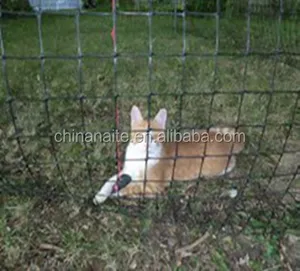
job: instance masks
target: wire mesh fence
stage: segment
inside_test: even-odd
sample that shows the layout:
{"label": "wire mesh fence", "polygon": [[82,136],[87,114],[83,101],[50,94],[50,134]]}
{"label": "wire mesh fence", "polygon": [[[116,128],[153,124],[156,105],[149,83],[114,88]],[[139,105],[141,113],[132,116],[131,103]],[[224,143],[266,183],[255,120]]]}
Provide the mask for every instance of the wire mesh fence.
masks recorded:
{"label": "wire mesh fence", "polygon": [[[276,223],[265,230],[283,229],[294,223],[299,213],[300,187],[300,114],[299,15],[300,1],[259,1],[116,1],[111,2],[97,1],[76,2],[79,9],[44,10],[40,7],[19,10],[11,9],[7,2],[2,3],[0,36],[2,69],[1,74],[2,83],[0,100],[2,111],[1,118],[1,189],[3,197],[29,195],[49,201],[74,200],[84,206],[92,206],[92,199],[100,188],[111,176],[119,171],[124,163],[124,154],[128,141],[121,142],[115,133],[130,132],[130,110],[134,104],[139,106],[145,118],[153,118],[161,108],[167,108],[167,126],[169,131],[184,131],[194,129],[208,129],[212,127],[227,126],[242,130],[246,136],[246,147],[239,155],[235,169],[230,174],[212,179],[199,178],[195,181],[173,182],[166,195],[144,202],[139,198],[134,204],[139,207],[146,205],[147,212],[159,217],[170,212],[178,225],[188,220],[205,228],[217,226],[220,231],[226,228],[233,235],[246,229],[254,221],[261,219],[268,225]],[[124,199],[115,199],[104,204],[98,209],[120,211],[126,204]],[[234,190],[235,196],[231,198],[228,193]]]}

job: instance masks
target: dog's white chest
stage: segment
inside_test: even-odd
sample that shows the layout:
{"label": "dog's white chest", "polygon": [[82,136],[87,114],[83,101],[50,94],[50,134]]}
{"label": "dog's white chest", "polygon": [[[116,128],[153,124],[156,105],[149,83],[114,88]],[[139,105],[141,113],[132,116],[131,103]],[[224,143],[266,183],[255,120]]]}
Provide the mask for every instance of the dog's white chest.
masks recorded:
{"label": "dog's white chest", "polygon": [[159,162],[160,155],[161,149],[159,145],[155,146],[149,146],[148,151],[148,155],[144,144],[136,144],[130,143],[127,147],[125,157],[125,161],[123,171],[124,174],[128,174],[132,177],[133,181],[142,180],[144,179],[146,169],[149,170],[156,164]]}

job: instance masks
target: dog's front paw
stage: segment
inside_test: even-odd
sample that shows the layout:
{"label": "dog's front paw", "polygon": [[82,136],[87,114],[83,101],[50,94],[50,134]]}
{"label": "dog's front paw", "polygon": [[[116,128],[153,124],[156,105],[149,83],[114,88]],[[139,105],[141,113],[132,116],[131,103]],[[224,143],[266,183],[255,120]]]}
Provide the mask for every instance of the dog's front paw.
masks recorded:
{"label": "dog's front paw", "polygon": [[102,204],[108,197],[112,194],[114,186],[116,182],[117,175],[114,175],[107,181],[105,183],[98,192],[95,196],[93,200],[93,203],[96,205]]}
{"label": "dog's front paw", "polygon": [[94,198],[93,201],[94,205],[98,205],[104,203],[104,202],[108,197],[102,194],[101,196],[101,194],[97,194]]}
{"label": "dog's front paw", "polygon": [[116,198],[120,198],[124,195],[123,194],[121,190],[120,191],[114,192],[110,195],[110,198],[115,199]]}

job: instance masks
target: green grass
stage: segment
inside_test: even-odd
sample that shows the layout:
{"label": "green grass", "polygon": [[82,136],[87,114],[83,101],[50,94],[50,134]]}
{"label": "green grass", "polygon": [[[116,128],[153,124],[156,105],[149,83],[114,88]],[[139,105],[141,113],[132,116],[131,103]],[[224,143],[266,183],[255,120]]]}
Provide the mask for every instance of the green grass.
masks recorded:
{"label": "green grass", "polygon": [[[262,234],[274,228],[295,227],[296,216],[284,212],[284,208],[277,206],[275,224],[271,227],[268,220],[257,210],[267,211],[275,205],[276,199],[257,193],[258,185],[265,185],[267,176],[271,176],[282,149],[293,115],[300,84],[300,69],[289,63],[299,63],[297,57],[281,55],[277,57],[252,55],[245,57],[247,20],[228,18],[220,19],[218,57],[208,56],[216,51],[216,18],[187,20],[186,52],[200,56],[187,56],[183,65],[180,55],[182,51],[182,23],[179,19],[177,31],[173,30],[173,18],[153,17],[152,40],[154,55],[151,78],[148,63],[149,38],[148,17],[119,17],[117,28],[118,51],[121,55],[117,65],[117,89],[114,89],[111,31],[112,18],[82,15],[80,19],[80,44],[83,55],[105,55],[107,58],[83,57],[82,62],[82,81],[79,85],[79,62],[75,59],[45,59],[44,74],[41,74],[41,61],[37,59],[30,60],[6,59],[6,73],[13,98],[12,106],[21,137],[19,143],[11,138],[16,133],[10,117],[5,84],[0,85],[0,114],[1,160],[1,237],[0,258],[7,270],[25,269],[30,265],[50,270],[82,270],[93,264],[93,270],[134,270],[203,270],[204,266],[211,270],[232,270],[237,261],[235,253],[240,250],[243,258],[249,253],[249,265],[254,270],[261,270],[281,264],[278,245],[283,232]],[[114,108],[114,95],[119,94],[120,121],[122,129],[129,129],[129,108],[136,103],[147,113],[147,93],[157,93],[151,99],[152,116],[161,106],[167,108],[169,115],[168,127],[201,127],[207,125],[236,124],[241,99],[239,124],[259,126],[256,128],[244,128],[248,138],[245,153],[254,153],[258,147],[263,125],[267,123],[261,146],[261,153],[257,158],[244,198],[236,204],[219,198],[220,193],[234,182],[225,179],[201,183],[195,198],[188,204],[185,199],[164,200],[157,206],[152,202],[145,204],[142,210],[121,207],[109,201],[102,209],[92,207],[90,199],[105,180],[115,172],[115,144],[98,142],[94,144],[54,143],[54,151],[49,138],[49,126],[44,102],[45,92],[58,99],[49,100],[48,104],[52,133],[67,129],[82,130],[82,116],[87,131],[111,130],[115,127]],[[285,20],[281,23],[253,16],[251,23],[250,47],[252,51],[266,54],[275,50],[279,32],[282,51],[295,52],[300,41],[299,20]],[[3,18],[1,24],[6,56],[13,57],[37,57],[41,54],[36,18]],[[43,50],[46,56],[77,56],[76,22],[74,16],[45,15],[42,19]],[[240,239],[235,240],[231,228],[226,226],[217,239],[198,246],[191,257],[184,259],[180,269],[176,269],[174,250],[195,240],[209,227],[217,229],[230,213],[228,224],[234,223],[233,229],[238,231],[250,215],[257,220],[246,225]],[[292,177],[272,178],[271,191],[276,190],[293,209],[296,203],[283,193]],[[242,175],[236,185],[242,186],[255,158],[240,156],[237,172]],[[282,156],[280,172],[292,174],[297,166],[297,156]],[[287,144],[290,149],[299,150],[300,129],[294,125]],[[86,95],[81,106],[79,99],[64,99],[60,97],[77,97],[80,93]],[[183,92],[198,95],[182,95],[182,119],[179,118],[180,96]],[[299,177],[294,180],[290,188],[299,191]],[[23,161],[20,145],[32,174],[27,170]],[[50,244],[56,247],[48,250],[41,249],[41,244]],[[263,250],[258,257],[249,245]],[[141,55],[138,57],[121,57],[130,54]],[[299,124],[299,114],[293,120]],[[177,56],[159,58],[167,54]],[[240,90],[248,90],[242,97]],[[59,169],[53,162],[59,160]],[[279,218],[286,213],[285,221]],[[265,91],[273,91],[272,97]],[[90,163],[86,164],[86,153]],[[3,69],[0,75],[4,80]]]}

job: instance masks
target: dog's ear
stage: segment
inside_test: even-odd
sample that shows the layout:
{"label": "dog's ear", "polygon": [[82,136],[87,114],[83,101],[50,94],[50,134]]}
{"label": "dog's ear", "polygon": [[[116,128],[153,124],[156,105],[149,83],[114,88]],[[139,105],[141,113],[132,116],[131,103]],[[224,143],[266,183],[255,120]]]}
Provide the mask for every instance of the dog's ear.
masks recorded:
{"label": "dog's ear", "polygon": [[134,105],[131,110],[131,125],[133,125],[143,120],[143,117],[138,107]]}
{"label": "dog's ear", "polygon": [[163,130],[166,128],[167,114],[167,110],[163,108],[164,109],[160,109],[158,113],[156,115],[154,119],[157,123],[159,125],[160,129],[164,129]]}

